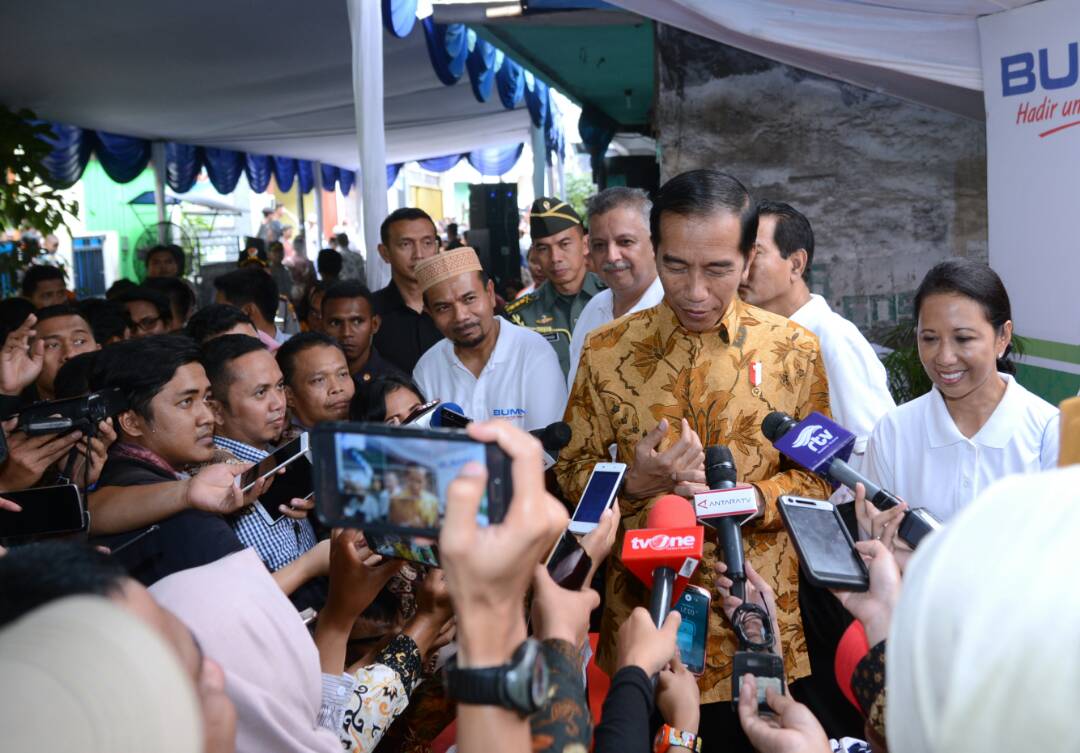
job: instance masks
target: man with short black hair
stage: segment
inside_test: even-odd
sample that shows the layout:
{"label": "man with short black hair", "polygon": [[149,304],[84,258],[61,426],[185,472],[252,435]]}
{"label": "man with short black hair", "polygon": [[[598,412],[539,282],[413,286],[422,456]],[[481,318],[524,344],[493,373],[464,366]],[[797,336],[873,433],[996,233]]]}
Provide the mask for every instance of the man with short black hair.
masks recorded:
{"label": "man with short black hair", "polygon": [[[209,401],[210,386],[196,346],[189,339],[171,334],[124,341],[101,351],[90,376],[90,387],[95,390],[111,387],[121,389],[130,407],[115,417],[118,439],[112,446],[98,484],[99,491],[91,494],[88,502],[93,523],[97,496],[113,487],[162,486],[166,481],[179,487],[144,495],[125,495],[119,506],[139,504],[147,515],[134,527],[115,526],[116,535],[99,537],[98,542],[113,549],[131,541],[154,521],[160,528],[135,541],[115,555],[137,579],[147,585],[180,570],[211,562],[244,547],[223,517],[206,509],[231,511],[243,503],[240,490],[231,485],[234,473],[212,465],[209,477],[189,477],[182,469],[212,461],[214,417]],[[110,494],[105,494],[110,505],[119,501]]]}
{"label": "man with short black hair", "polygon": [[373,346],[373,340],[380,327],[381,318],[373,312],[372,295],[365,285],[357,280],[341,280],[328,288],[321,303],[321,314],[324,332],[334,338],[341,346],[347,358],[350,372],[359,387],[375,378],[388,375],[404,376],[399,369],[381,356]]}
{"label": "man with short black hair", "polygon": [[214,303],[199,309],[190,319],[186,327],[185,334],[201,346],[212,338],[230,334],[241,334],[257,338],[259,333],[250,317],[236,306],[220,303]]}
{"label": "man with short black hair", "polygon": [[308,332],[295,335],[274,354],[284,378],[287,399],[293,424],[307,431],[323,421],[341,421],[348,419],[349,405],[355,392],[355,384],[350,374],[344,351],[334,339],[322,333]]}
{"label": "man with short black hair", "polygon": [[22,296],[32,303],[35,309],[39,309],[65,302],[66,298],[65,277],[64,269],[42,264],[36,264],[31,266],[26,270],[21,285]]}
{"label": "man with short black hair", "polygon": [[419,208],[406,207],[393,211],[381,224],[378,251],[381,257],[391,267],[391,281],[387,286],[373,294],[375,313],[381,317],[381,327],[374,340],[374,345],[384,357],[405,373],[412,373],[421,355],[443,337],[425,310],[423,297],[415,276],[416,263],[437,254],[439,247],[439,238],[435,224],[429,215]]}
{"label": "man with short black hair", "polygon": [[184,272],[186,257],[181,247],[175,244],[153,246],[145,252],[145,262],[148,279],[163,278],[181,278]]}
{"label": "man with short black hair", "polygon": [[445,249],[448,250],[453,250],[464,246],[464,244],[458,235],[459,227],[457,223],[450,223],[446,226],[447,238]]}
{"label": "man with short black hair", "polygon": [[171,329],[172,317],[172,310],[168,297],[157,291],[144,286],[137,286],[119,295],[116,300],[124,306],[130,323],[132,336],[136,338],[167,333]]}
{"label": "man with short black hair", "polygon": [[556,198],[539,197],[530,208],[530,229],[536,260],[542,268],[546,279],[534,292],[516,299],[505,308],[505,315],[516,324],[527,327],[542,335],[556,352],[565,379],[570,370],[570,344],[574,327],[589,300],[604,289],[604,285],[596,275],[586,269],[588,238],[577,213],[569,204]]}
{"label": "man with short black hair", "polygon": [[[286,426],[286,401],[282,373],[273,356],[258,339],[243,335],[224,335],[209,340],[203,347],[201,360],[211,385],[212,404],[217,424],[213,443],[243,462],[258,463],[270,454]],[[280,513],[289,517],[271,525],[252,507],[232,516],[229,521],[241,541],[256,550],[263,561],[273,573],[313,548],[317,542],[314,531],[305,514],[311,503],[296,499],[290,506],[282,505]]]}
{"label": "man with short black hair", "polygon": [[41,372],[35,382],[38,397],[43,400],[55,400],[54,381],[60,368],[70,359],[76,355],[97,350],[101,347],[96,341],[91,326],[78,308],[67,303],[43,308],[36,313],[37,321],[35,325],[36,337],[44,342],[44,352]]}
{"label": "man with short black hair", "polygon": [[341,279],[355,280],[366,284],[366,263],[364,257],[351,246],[349,236],[342,231],[333,237],[337,252],[342,256],[342,268],[340,274]]}
{"label": "man with short black hair", "polygon": [[99,345],[104,346],[127,339],[131,336],[131,324],[128,320],[124,306],[116,301],[94,298],[80,300],[76,305],[83,317],[91,326],[95,339]]}
{"label": "man with short black hair", "polygon": [[166,296],[169,300],[171,317],[168,329],[169,332],[178,332],[184,328],[196,304],[196,298],[194,292],[185,281],[177,277],[151,277],[144,281],[143,287],[156,291]]}
{"label": "man with short black hair", "polygon": [[258,331],[279,345],[288,340],[290,336],[278,330],[275,321],[279,300],[279,292],[276,284],[271,276],[261,269],[251,268],[241,268],[214,279],[214,286],[216,290],[215,302],[232,304],[249,316]]}
{"label": "man with short black hair", "polygon": [[[654,196],[649,225],[665,299],[659,305],[618,319],[595,330],[586,340],[564,419],[571,426],[572,438],[554,469],[566,498],[579,499],[595,463],[611,461],[610,446],[616,445],[616,460],[629,465],[619,497],[621,531],[644,527],[652,502],[671,492],[688,498],[707,490],[704,463],[705,446],[726,445],[732,452],[739,479],[754,487],[759,512],[742,527],[748,560],[776,591],[787,681],[810,674],[797,600],[798,562],[784,532],[777,505],[779,495],[826,498],[829,486],[819,477],[782,460],[777,450],[760,433],[761,420],[771,411],[780,410],[795,416],[829,412],[828,383],[816,336],[783,318],[740,302],[737,287],[746,277],[759,221],[755,203],[741,182],[719,171],[704,169],[673,176]],[[703,739],[738,741],[739,723],[730,705],[736,637],[720,612],[712,612],[708,620],[710,659],[699,684],[703,703],[712,705],[701,713]],[[617,555],[609,563],[598,662],[606,670],[613,666],[616,630],[634,608],[647,602],[647,589],[629,573]],[[713,591],[715,600],[722,598],[713,581],[716,553],[709,548],[693,581]]]}

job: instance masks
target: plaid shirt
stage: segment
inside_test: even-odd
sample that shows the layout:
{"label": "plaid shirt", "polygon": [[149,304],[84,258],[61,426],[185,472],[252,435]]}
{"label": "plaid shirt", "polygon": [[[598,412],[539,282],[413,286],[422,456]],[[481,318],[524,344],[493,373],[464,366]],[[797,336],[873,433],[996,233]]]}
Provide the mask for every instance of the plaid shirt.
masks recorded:
{"label": "plaid shirt", "polygon": [[[311,523],[307,520],[296,520],[285,517],[273,525],[268,525],[264,518],[252,506],[229,518],[229,523],[242,543],[254,549],[269,569],[273,572],[288,564],[313,547],[317,542]],[[259,462],[270,453],[235,440],[215,435],[214,440],[215,445],[232,453],[237,459],[247,462]]]}

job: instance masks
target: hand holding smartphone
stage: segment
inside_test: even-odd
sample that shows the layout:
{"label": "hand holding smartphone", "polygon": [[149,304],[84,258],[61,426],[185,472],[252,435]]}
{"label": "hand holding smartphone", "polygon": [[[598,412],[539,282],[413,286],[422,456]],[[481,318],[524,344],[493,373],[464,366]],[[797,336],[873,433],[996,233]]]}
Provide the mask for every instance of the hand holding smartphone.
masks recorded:
{"label": "hand holding smartphone", "polygon": [[581,535],[586,534],[595,529],[604,511],[612,506],[615,502],[627,469],[626,463],[597,463],[596,464],[570,522],[568,530],[572,533]]}
{"label": "hand holding smartphone", "polygon": [[866,591],[870,584],[868,571],[840,514],[830,502],[784,495],[780,497],[778,506],[781,517],[795,548],[805,576],[812,585],[823,588],[833,588],[851,591]]}

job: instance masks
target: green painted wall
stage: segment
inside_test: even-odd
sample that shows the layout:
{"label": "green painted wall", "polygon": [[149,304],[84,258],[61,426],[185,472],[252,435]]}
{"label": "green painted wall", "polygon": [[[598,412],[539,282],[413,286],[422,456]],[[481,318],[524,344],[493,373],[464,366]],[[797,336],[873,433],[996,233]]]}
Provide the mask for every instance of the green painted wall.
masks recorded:
{"label": "green painted wall", "polygon": [[143,274],[143,269],[135,254],[136,244],[146,226],[156,223],[156,211],[154,205],[133,207],[128,204],[131,199],[147,190],[154,191],[153,171],[149,168],[127,184],[118,184],[107,176],[97,159],[91,159],[82,177],[84,192],[81,213],[87,232],[111,230],[120,234],[121,255],[119,269],[124,277],[138,282]]}
{"label": "green painted wall", "polygon": [[1058,405],[1063,400],[1069,397],[1073,397],[1080,393],[1080,375],[1050,369],[1033,365],[1017,364],[1016,368],[1018,381],[1026,388],[1054,405]]}

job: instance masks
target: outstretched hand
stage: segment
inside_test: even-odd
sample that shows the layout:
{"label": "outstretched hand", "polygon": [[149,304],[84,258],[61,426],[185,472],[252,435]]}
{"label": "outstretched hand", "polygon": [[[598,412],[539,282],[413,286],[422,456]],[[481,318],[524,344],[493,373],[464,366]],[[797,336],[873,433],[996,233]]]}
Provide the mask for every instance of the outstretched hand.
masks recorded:
{"label": "outstretched hand", "polygon": [[881,540],[859,541],[855,545],[869,571],[870,587],[866,592],[857,592],[834,589],[830,590],[846,609],[864,626],[870,646],[875,645],[887,637],[893,611],[899,599],[901,587],[901,574],[896,559]]}
{"label": "outstretched hand", "polygon": [[38,340],[31,341],[37,332],[33,329],[38,319],[31,313],[20,326],[9,333],[0,352],[0,394],[16,395],[36,380],[41,373],[43,365],[44,341]]}

